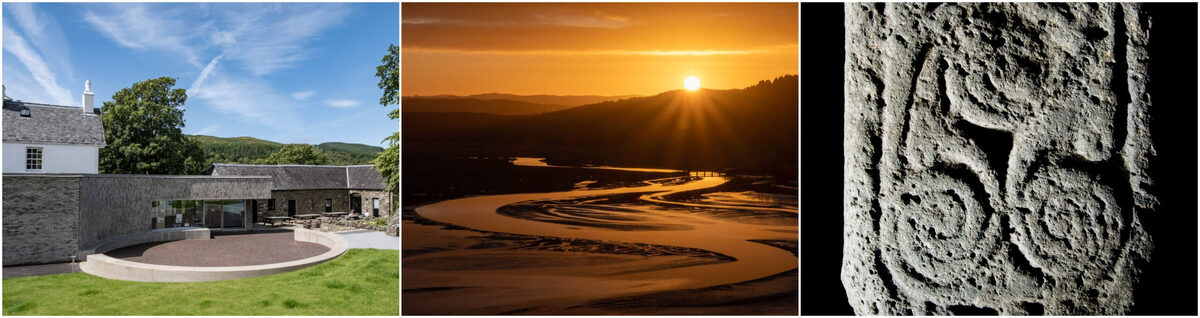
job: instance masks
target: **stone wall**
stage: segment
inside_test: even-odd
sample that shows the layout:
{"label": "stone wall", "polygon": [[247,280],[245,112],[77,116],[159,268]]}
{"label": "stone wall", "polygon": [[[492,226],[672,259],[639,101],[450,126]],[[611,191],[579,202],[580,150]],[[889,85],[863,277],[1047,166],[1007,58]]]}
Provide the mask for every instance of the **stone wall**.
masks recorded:
{"label": "stone wall", "polygon": [[3,175],[3,266],[59,262],[70,262],[72,255],[77,255],[80,249],[79,226],[78,222],[81,176],[31,176]]}
{"label": "stone wall", "polygon": [[1141,220],[1158,209],[1158,200],[1147,188],[1154,183],[1147,167],[1155,153],[1150,138],[1150,96],[1147,87],[1150,20],[1138,4],[1096,3],[1023,4],[855,3],[845,5],[844,240],[841,280],[851,305],[858,315],[927,315],[983,313],[1010,315],[1128,314],[1134,302],[1133,291],[1154,246]]}
{"label": "stone wall", "polygon": [[394,205],[391,197],[384,191],[356,190],[334,189],[330,190],[272,190],[271,198],[275,199],[275,210],[268,210],[268,201],[258,199],[256,203],[259,207],[260,222],[262,217],[271,216],[287,216],[287,200],[296,200],[296,214],[317,214],[325,212],[324,199],[332,199],[332,212],[348,212],[350,208],[350,194],[358,194],[362,196],[362,208],[370,211],[372,198],[380,198],[380,216],[387,216]]}
{"label": "stone wall", "polygon": [[385,191],[357,190],[351,190],[350,193],[359,193],[362,197],[362,205],[363,211],[370,213],[372,208],[372,198],[380,198],[379,217],[387,217],[391,215],[394,207],[394,203],[393,201],[394,197]]}
{"label": "stone wall", "polygon": [[[151,229],[151,200],[212,200],[270,198],[271,178],[265,177],[176,176],[118,175],[87,175],[81,184],[80,215],[80,240],[83,247],[104,239],[115,236],[147,231]],[[250,211],[248,206],[245,215],[249,219]]]}
{"label": "stone wall", "polygon": [[349,204],[349,193],[345,190],[331,189],[329,190],[277,190],[271,191],[271,198],[275,200],[275,210],[267,210],[268,202],[265,200],[258,200],[260,216],[287,216],[288,200],[296,200],[296,210],[295,214],[317,214],[325,212],[325,199],[332,199],[332,211],[337,212],[347,212]]}

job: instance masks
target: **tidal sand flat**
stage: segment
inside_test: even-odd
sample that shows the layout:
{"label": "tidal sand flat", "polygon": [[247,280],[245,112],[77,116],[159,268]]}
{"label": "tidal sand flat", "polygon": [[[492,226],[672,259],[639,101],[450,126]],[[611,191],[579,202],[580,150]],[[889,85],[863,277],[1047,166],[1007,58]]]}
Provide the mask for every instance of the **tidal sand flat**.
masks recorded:
{"label": "tidal sand flat", "polygon": [[[442,201],[406,210],[403,228],[403,314],[620,314],[647,313],[664,314],[796,314],[796,224],[794,204],[790,215],[766,208],[763,197],[725,196],[712,207],[705,207],[706,202],[658,202],[667,195],[719,187],[735,179],[726,177],[686,177],[662,178],[649,174],[644,182],[624,187],[586,188],[565,191],[478,196]],[[748,214],[766,222],[745,222]],[[772,209],[788,204],[770,203]]]}

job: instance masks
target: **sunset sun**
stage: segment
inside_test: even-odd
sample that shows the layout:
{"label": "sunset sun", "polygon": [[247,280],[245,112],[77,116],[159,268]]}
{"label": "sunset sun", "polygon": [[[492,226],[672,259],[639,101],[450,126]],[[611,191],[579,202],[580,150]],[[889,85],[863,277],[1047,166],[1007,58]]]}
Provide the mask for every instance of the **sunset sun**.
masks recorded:
{"label": "sunset sun", "polygon": [[684,83],[684,87],[688,90],[694,91],[700,88],[701,83],[700,82],[699,78],[698,78],[694,76],[690,76],[685,79]]}

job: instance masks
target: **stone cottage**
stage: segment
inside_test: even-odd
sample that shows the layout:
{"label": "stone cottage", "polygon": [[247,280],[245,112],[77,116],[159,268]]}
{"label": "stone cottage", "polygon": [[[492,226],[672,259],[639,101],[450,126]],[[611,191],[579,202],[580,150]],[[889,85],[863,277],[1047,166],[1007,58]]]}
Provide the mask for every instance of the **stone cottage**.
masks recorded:
{"label": "stone cottage", "polygon": [[370,217],[390,217],[394,210],[395,196],[390,194],[385,190],[384,181],[372,165],[333,166],[313,165],[259,165],[237,164],[214,164],[212,176],[269,176],[274,180],[270,200],[251,200],[248,213],[257,221],[263,221],[266,216],[290,216],[331,212],[348,212],[354,214],[364,214]]}

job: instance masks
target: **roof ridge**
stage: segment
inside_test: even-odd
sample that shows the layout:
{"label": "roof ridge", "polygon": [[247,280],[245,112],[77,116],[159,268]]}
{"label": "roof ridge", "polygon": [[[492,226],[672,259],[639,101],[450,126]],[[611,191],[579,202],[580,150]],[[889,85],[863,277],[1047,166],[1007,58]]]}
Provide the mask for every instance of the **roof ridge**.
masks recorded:
{"label": "roof ridge", "polygon": [[361,167],[366,167],[374,165],[313,165],[291,164],[240,164],[218,163],[211,163],[215,166],[217,165],[226,166],[246,166],[269,167],[323,167],[338,168]]}
{"label": "roof ridge", "polygon": [[75,106],[59,105],[49,104],[30,102],[16,100],[11,102],[16,103],[27,106],[51,107],[66,108],[80,108],[83,106]]}

